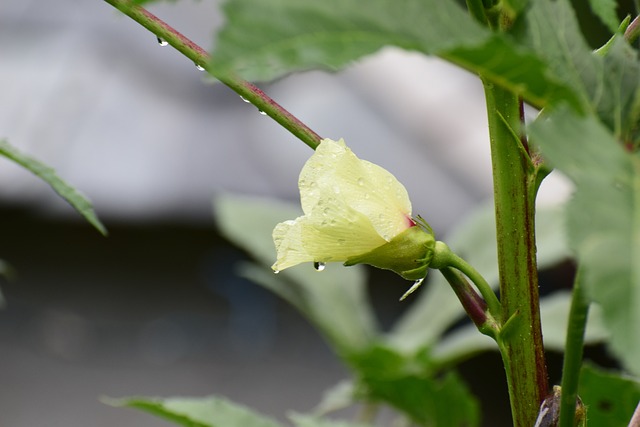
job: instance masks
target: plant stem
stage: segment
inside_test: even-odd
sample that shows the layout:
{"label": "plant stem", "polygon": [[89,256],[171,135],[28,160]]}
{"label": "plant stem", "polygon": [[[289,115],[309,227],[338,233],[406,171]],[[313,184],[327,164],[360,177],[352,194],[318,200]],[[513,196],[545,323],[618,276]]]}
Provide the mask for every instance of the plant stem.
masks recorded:
{"label": "plant stem", "polygon": [[577,397],[577,393],[581,368],[584,342],[584,337],[589,308],[589,303],[585,297],[581,282],[581,273],[578,269],[574,283],[572,294],[572,300],[569,315],[564,358],[563,365],[559,427],[573,427],[575,423],[575,416]]}
{"label": "plant stem", "polygon": [[637,16],[628,26],[624,33],[624,38],[632,45],[640,36],[640,16]]}
{"label": "plant stem", "polygon": [[494,193],[502,317],[510,323],[508,331],[501,337],[514,426],[527,427],[534,425],[540,404],[547,394],[548,384],[540,321],[534,222],[536,183],[536,170],[531,161],[520,137],[522,133],[521,102],[514,93],[485,81],[484,85],[488,114],[493,174]]}
{"label": "plant stem", "polygon": [[633,415],[628,426],[629,427],[640,427],[640,402],[639,402]]}
{"label": "plant stem", "polygon": [[129,0],[104,0],[109,4],[113,6],[147,29],[160,39],[166,42],[192,61],[197,65],[205,69],[224,84],[272,118],[286,129],[313,149],[317,147],[322,138],[298,119],[268,96],[261,90],[254,85],[238,77],[226,75],[217,77],[214,72],[210,70],[210,56],[206,51],[163,21],[142,7],[135,5]]}
{"label": "plant stem", "polygon": [[487,311],[487,304],[475,291],[468,282],[462,273],[453,267],[444,267],[439,270],[448,282],[457,296],[469,317],[480,331],[490,336],[496,337],[499,326]]}

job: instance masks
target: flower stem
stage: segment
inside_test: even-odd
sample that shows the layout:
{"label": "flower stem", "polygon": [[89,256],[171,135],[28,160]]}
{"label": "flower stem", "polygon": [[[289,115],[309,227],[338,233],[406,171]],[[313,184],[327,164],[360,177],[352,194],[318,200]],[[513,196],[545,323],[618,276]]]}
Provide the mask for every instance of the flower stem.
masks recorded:
{"label": "flower stem", "polygon": [[581,273],[578,269],[574,283],[572,294],[572,300],[569,315],[564,358],[561,389],[562,389],[560,409],[559,427],[573,427],[575,422],[575,418],[577,395],[584,343],[584,337],[589,308],[589,304],[584,294],[581,282]]}
{"label": "flower stem", "polygon": [[[484,299],[488,308],[489,312],[494,319],[499,320],[501,317],[501,307],[500,302],[490,285],[476,269],[456,254],[443,242],[437,241],[435,247],[434,254],[434,258],[431,262],[431,268],[436,268],[442,270],[451,267],[457,269],[469,278],[474,284]],[[445,277],[448,280],[447,274]]]}
{"label": "flower stem", "polygon": [[497,237],[502,319],[507,319],[508,329],[501,337],[514,427],[529,427],[535,424],[540,404],[547,394],[548,383],[540,319],[534,222],[535,197],[537,181],[537,170],[533,165],[521,137],[522,133],[521,102],[514,93],[484,81],[490,135]]}
{"label": "flower stem", "polygon": [[210,66],[210,56],[206,51],[166,23],[142,7],[135,5],[129,0],[104,0],[109,4],[113,6],[147,29],[160,39],[166,42],[192,61],[197,65],[205,69],[212,75],[269,116],[314,150],[317,147],[322,138],[298,119],[268,96],[261,90],[254,85],[236,76],[229,76],[228,74],[217,76]]}

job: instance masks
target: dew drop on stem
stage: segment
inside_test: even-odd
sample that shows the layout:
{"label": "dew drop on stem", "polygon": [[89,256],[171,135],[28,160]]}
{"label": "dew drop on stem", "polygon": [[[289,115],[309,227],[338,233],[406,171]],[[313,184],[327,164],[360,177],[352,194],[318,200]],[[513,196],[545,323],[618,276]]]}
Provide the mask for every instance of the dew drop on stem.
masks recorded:
{"label": "dew drop on stem", "polygon": [[324,270],[326,266],[327,265],[323,262],[320,262],[316,261],[315,263],[314,261],[314,269],[319,272]]}
{"label": "dew drop on stem", "polygon": [[196,63],[195,66],[197,70],[201,71],[205,71],[205,68],[199,64]]}
{"label": "dew drop on stem", "polygon": [[274,270],[274,274],[279,274],[280,272],[280,270]]}
{"label": "dew drop on stem", "polygon": [[163,47],[168,45],[169,43],[165,40],[159,37],[157,37],[157,41],[159,45]]}
{"label": "dew drop on stem", "polygon": [[250,101],[242,96],[240,95],[241,100],[246,103],[250,103]]}
{"label": "dew drop on stem", "polygon": [[259,110],[259,114],[266,116],[267,114],[267,113],[261,110]]}

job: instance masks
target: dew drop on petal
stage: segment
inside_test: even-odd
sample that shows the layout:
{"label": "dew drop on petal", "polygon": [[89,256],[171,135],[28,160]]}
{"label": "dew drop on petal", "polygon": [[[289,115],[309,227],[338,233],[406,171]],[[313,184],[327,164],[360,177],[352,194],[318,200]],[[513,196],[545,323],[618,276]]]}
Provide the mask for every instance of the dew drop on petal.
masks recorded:
{"label": "dew drop on petal", "polygon": [[274,274],[279,274],[280,272],[280,270],[274,270],[274,272],[273,270]]}
{"label": "dew drop on petal", "polygon": [[157,37],[157,41],[159,45],[163,47],[168,45],[169,43],[165,40],[159,37]]}
{"label": "dew drop on petal", "polygon": [[196,63],[195,66],[197,70],[201,71],[205,71],[205,68],[199,64]]}
{"label": "dew drop on petal", "polygon": [[326,266],[327,265],[323,262],[320,262],[316,261],[315,263],[314,261],[314,269],[319,272],[324,270]]}
{"label": "dew drop on petal", "polygon": [[363,178],[358,178],[357,182],[359,186],[364,186],[365,182]]}

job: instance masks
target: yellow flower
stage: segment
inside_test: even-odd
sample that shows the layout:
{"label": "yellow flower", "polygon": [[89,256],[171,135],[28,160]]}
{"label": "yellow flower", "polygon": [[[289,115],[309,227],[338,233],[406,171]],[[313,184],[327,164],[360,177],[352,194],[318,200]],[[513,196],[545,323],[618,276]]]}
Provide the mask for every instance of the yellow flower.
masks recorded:
{"label": "yellow flower", "polygon": [[324,139],[302,169],[299,179],[299,186],[303,216],[278,224],[272,233],[277,252],[277,260],[271,268],[277,272],[304,262],[324,263],[329,262],[344,262],[346,266],[363,263],[394,271],[409,280],[418,280],[425,277],[433,252],[435,241],[430,229],[417,225],[411,216],[411,204],[406,189],[391,173],[372,163],[360,159],[347,147],[342,139],[338,141]]}

